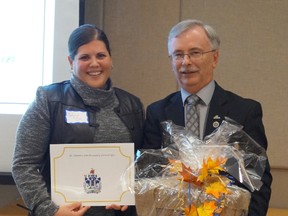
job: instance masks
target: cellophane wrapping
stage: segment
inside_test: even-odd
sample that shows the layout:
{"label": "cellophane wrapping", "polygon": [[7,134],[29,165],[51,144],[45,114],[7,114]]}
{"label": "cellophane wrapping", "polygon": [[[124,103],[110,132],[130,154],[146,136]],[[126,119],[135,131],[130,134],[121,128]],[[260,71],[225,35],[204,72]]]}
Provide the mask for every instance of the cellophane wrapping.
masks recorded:
{"label": "cellophane wrapping", "polygon": [[165,132],[165,136],[169,135],[169,145],[161,149],[148,149],[142,150],[140,155],[136,160],[134,165],[136,175],[134,188],[130,188],[135,194],[137,212],[139,216],[171,216],[169,215],[212,216],[222,215],[233,216],[243,216],[248,214],[248,210],[251,193],[255,190],[259,190],[262,185],[261,178],[264,172],[267,158],[266,151],[247,134],[242,130],[242,126],[227,118],[216,130],[202,141],[192,135],[182,127],[175,125],[170,120],[162,123]]}

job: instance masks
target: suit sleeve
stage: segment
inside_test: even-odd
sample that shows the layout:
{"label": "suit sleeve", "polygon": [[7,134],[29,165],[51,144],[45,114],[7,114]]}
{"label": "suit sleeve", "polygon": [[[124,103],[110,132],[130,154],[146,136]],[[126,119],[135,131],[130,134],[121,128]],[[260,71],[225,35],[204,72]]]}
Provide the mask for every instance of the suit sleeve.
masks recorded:
{"label": "suit sleeve", "polygon": [[162,128],[160,124],[160,121],[158,116],[153,113],[157,112],[155,108],[154,109],[151,105],[147,107],[146,114],[146,119],[144,125],[144,140],[143,144],[142,149],[160,149],[162,145]]}
{"label": "suit sleeve", "polygon": [[[262,180],[263,184],[259,191],[254,191],[251,196],[251,200],[249,208],[249,216],[266,216],[269,205],[270,195],[271,197],[271,192],[272,176],[270,172],[270,167],[268,159],[267,160],[265,170],[261,180]],[[267,150],[267,140],[264,127],[262,120],[262,109],[260,103],[257,102],[255,106],[251,110],[248,114],[245,122],[244,123],[244,131],[248,134],[260,145]]]}

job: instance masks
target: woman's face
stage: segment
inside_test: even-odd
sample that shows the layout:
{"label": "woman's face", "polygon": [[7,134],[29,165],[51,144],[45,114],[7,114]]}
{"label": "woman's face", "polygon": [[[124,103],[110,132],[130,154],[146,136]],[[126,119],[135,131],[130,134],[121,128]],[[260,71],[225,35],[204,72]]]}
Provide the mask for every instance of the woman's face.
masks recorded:
{"label": "woman's face", "polygon": [[94,40],[90,42],[79,47],[76,55],[75,56],[74,60],[72,60],[69,55],[68,58],[73,74],[82,81],[91,87],[98,88],[103,88],[110,76],[112,67],[112,59],[103,41],[98,40]]}

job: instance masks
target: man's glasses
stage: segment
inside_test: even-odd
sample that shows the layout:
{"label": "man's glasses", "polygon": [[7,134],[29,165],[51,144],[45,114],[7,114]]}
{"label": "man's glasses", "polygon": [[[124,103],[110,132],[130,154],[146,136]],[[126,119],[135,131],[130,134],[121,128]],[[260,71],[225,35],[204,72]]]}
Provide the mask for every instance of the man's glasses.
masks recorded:
{"label": "man's glasses", "polygon": [[215,50],[205,51],[207,52],[199,51],[192,51],[188,53],[187,54],[183,53],[179,53],[179,52],[174,53],[171,55],[169,56],[171,57],[173,61],[182,62],[184,60],[185,56],[186,55],[187,55],[190,60],[193,59],[198,59],[202,57],[203,55],[208,53],[213,52],[216,50],[214,49]]}

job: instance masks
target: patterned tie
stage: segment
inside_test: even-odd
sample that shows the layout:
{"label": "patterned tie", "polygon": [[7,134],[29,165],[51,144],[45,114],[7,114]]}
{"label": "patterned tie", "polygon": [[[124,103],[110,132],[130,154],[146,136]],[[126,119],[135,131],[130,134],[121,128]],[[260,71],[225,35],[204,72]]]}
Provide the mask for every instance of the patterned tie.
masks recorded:
{"label": "patterned tie", "polygon": [[185,121],[185,125],[188,130],[192,132],[192,134],[199,138],[199,117],[196,106],[199,103],[200,99],[197,95],[191,95],[185,99],[185,110],[186,116]]}

